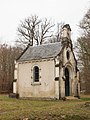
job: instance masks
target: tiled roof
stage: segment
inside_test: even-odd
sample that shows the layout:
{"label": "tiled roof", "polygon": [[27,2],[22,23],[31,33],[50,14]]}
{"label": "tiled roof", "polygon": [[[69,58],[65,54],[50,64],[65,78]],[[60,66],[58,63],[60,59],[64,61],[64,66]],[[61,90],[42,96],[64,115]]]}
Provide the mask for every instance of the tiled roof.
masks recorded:
{"label": "tiled roof", "polygon": [[23,53],[17,61],[23,61],[36,60],[41,59],[52,58],[58,55],[60,52],[62,48],[61,44],[59,43],[61,42],[55,42],[57,43],[43,44],[45,45],[33,46],[29,46],[27,50]]}

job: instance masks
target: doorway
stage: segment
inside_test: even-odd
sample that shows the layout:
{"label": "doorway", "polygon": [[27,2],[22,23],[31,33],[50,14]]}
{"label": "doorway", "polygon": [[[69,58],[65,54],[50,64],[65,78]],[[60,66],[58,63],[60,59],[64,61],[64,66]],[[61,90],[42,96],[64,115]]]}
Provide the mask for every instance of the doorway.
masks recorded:
{"label": "doorway", "polygon": [[69,72],[68,68],[65,68],[65,96],[69,96],[70,94],[70,87],[69,76]]}

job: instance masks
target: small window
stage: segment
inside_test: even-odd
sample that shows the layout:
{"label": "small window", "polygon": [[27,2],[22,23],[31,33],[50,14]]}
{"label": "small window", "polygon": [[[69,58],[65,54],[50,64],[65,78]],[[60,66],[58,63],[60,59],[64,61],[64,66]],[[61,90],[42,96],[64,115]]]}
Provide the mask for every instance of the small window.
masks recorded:
{"label": "small window", "polygon": [[33,74],[34,82],[39,82],[39,67],[37,66],[36,65],[33,69]]}
{"label": "small window", "polygon": [[70,55],[69,50],[68,52],[67,50],[66,54],[68,61],[70,57]]}

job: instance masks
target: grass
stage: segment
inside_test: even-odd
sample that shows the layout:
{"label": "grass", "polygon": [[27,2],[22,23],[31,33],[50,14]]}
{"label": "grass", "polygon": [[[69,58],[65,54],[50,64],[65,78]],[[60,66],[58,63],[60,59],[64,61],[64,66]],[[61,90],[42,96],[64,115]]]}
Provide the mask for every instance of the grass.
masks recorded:
{"label": "grass", "polygon": [[49,101],[51,100],[46,101],[44,100],[25,100],[9,98],[9,97],[4,95],[0,95],[0,120],[90,120],[90,106],[87,106],[86,108],[85,104],[86,102],[90,102],[90,97],[83,97],[79,100],[68,100],[66,101],[58,100],[54,101],[56,100]]}

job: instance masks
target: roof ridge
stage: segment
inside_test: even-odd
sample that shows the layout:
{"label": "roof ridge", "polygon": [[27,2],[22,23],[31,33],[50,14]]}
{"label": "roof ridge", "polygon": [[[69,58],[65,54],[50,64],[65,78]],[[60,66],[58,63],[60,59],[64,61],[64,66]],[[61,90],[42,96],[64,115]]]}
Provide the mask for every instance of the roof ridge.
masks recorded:
{"label": "roof ridge", "polygon": [[57,44],[60,44],[60,42],[53,42],[55,43],[44,44],[32,46],[28,46],[30,47],[34,48],[33,47],[45,46]]}

